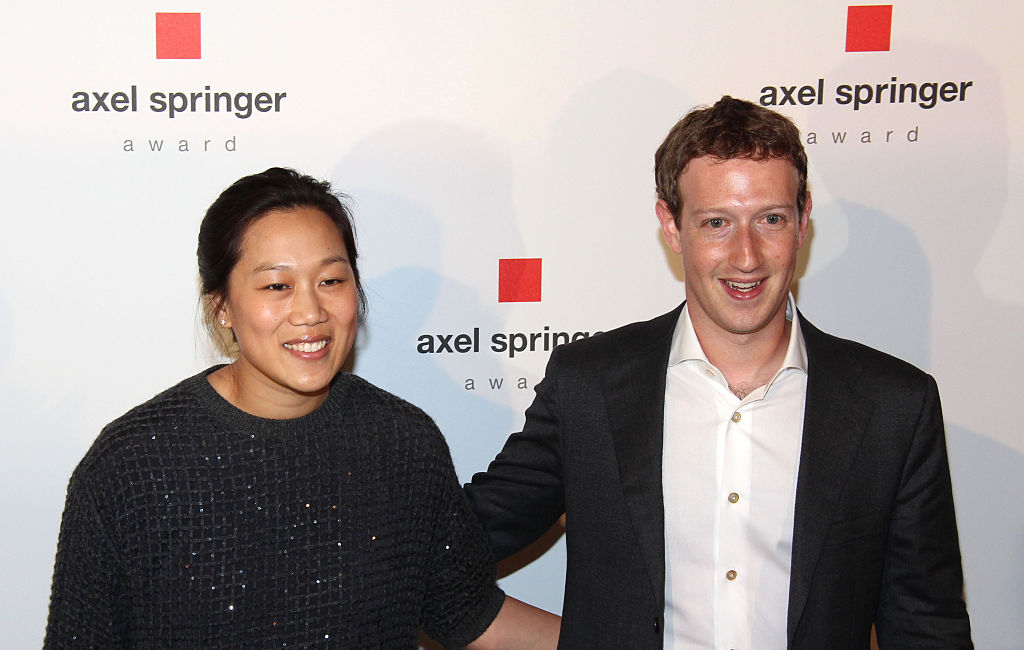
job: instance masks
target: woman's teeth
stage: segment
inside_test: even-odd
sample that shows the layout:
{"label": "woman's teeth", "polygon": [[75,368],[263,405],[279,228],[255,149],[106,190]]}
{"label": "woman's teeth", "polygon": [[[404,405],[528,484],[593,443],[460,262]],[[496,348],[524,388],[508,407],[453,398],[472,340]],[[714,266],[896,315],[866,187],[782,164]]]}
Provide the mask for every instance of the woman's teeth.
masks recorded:
{"label": "woman's teeth", "polygon": [[328,341],[326,339],[314,342],[302,342],[293,344],[285,342],[284,347],[289,350],[307,353],[316,352],[323,349],[327,345]]}

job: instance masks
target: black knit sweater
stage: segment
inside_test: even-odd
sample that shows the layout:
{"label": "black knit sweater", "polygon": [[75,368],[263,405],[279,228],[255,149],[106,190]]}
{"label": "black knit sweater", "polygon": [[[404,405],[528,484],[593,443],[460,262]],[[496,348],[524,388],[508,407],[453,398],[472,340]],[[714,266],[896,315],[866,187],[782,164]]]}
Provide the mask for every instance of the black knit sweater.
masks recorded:
{"label": "black knit sweater", "polygon": [[58,545],[45,647],[218,648],[415,648],[418,628],[448,647],[466,644],[484,631],[500,608],[504,594],[494,583],[495,567],[485,540],[464,499],[445,442],[430,418],[417,408],[351,374],[338,375],[324,404],[308,415],[294,420],[267,420],[239,411],[218,395],[206,378],[213,368],[184,381],[106,426],[71,477]]}

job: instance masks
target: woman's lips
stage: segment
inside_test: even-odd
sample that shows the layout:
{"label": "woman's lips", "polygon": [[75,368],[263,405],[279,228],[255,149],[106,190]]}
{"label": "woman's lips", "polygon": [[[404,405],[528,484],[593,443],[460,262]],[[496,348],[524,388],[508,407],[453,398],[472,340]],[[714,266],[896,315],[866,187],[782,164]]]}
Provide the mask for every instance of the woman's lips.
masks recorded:
{"label": "woman's lips", "polygon": [[302,341],[283,343],[284,347],[289,350],[297,352],[310,353],[318,352],[326,347],[330,340],[328,339],[321,339],[314,341]]}
{"label": "woman's lips", "polygon": [[331,337],[303,337],[303,338],[284,343],[283,347],[296,357],[308,360],[316,360],[325,357],[328,353],[332,341]]}

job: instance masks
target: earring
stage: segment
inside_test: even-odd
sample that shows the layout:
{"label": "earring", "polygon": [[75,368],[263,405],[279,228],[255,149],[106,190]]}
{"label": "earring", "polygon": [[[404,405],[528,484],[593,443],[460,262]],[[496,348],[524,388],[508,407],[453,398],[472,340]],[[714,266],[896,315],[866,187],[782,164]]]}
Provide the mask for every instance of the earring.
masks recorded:
{"label": "earring", "polygon": [[225,319],[221,319],[220,322],[221,326],[226,326],[226,321]]}

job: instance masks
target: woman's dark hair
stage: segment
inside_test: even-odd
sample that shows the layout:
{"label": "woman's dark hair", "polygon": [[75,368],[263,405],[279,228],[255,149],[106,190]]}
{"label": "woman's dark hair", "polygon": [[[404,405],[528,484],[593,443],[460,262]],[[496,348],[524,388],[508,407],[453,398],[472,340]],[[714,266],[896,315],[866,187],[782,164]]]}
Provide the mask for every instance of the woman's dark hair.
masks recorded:
{"label": "woman's dark hair", "polygon": [[357,291],[360,318],[365,315],[365,297],[358,270],[355,237],[351,214],[343,201],[347,196],[333,191],[329,182],[319,180],[291,169],[275,167],[260,173],[243,177],[224,190],[208,208],[200,226],[197,251],[201,296],[204,300],[207,324],[216,340],[221,340],[213,319],[227,297],[228,278],[241,256],[245,235],[252,224],[271,211],[298,208],[312,208],[323,212],[336,226],[346,249]]}

